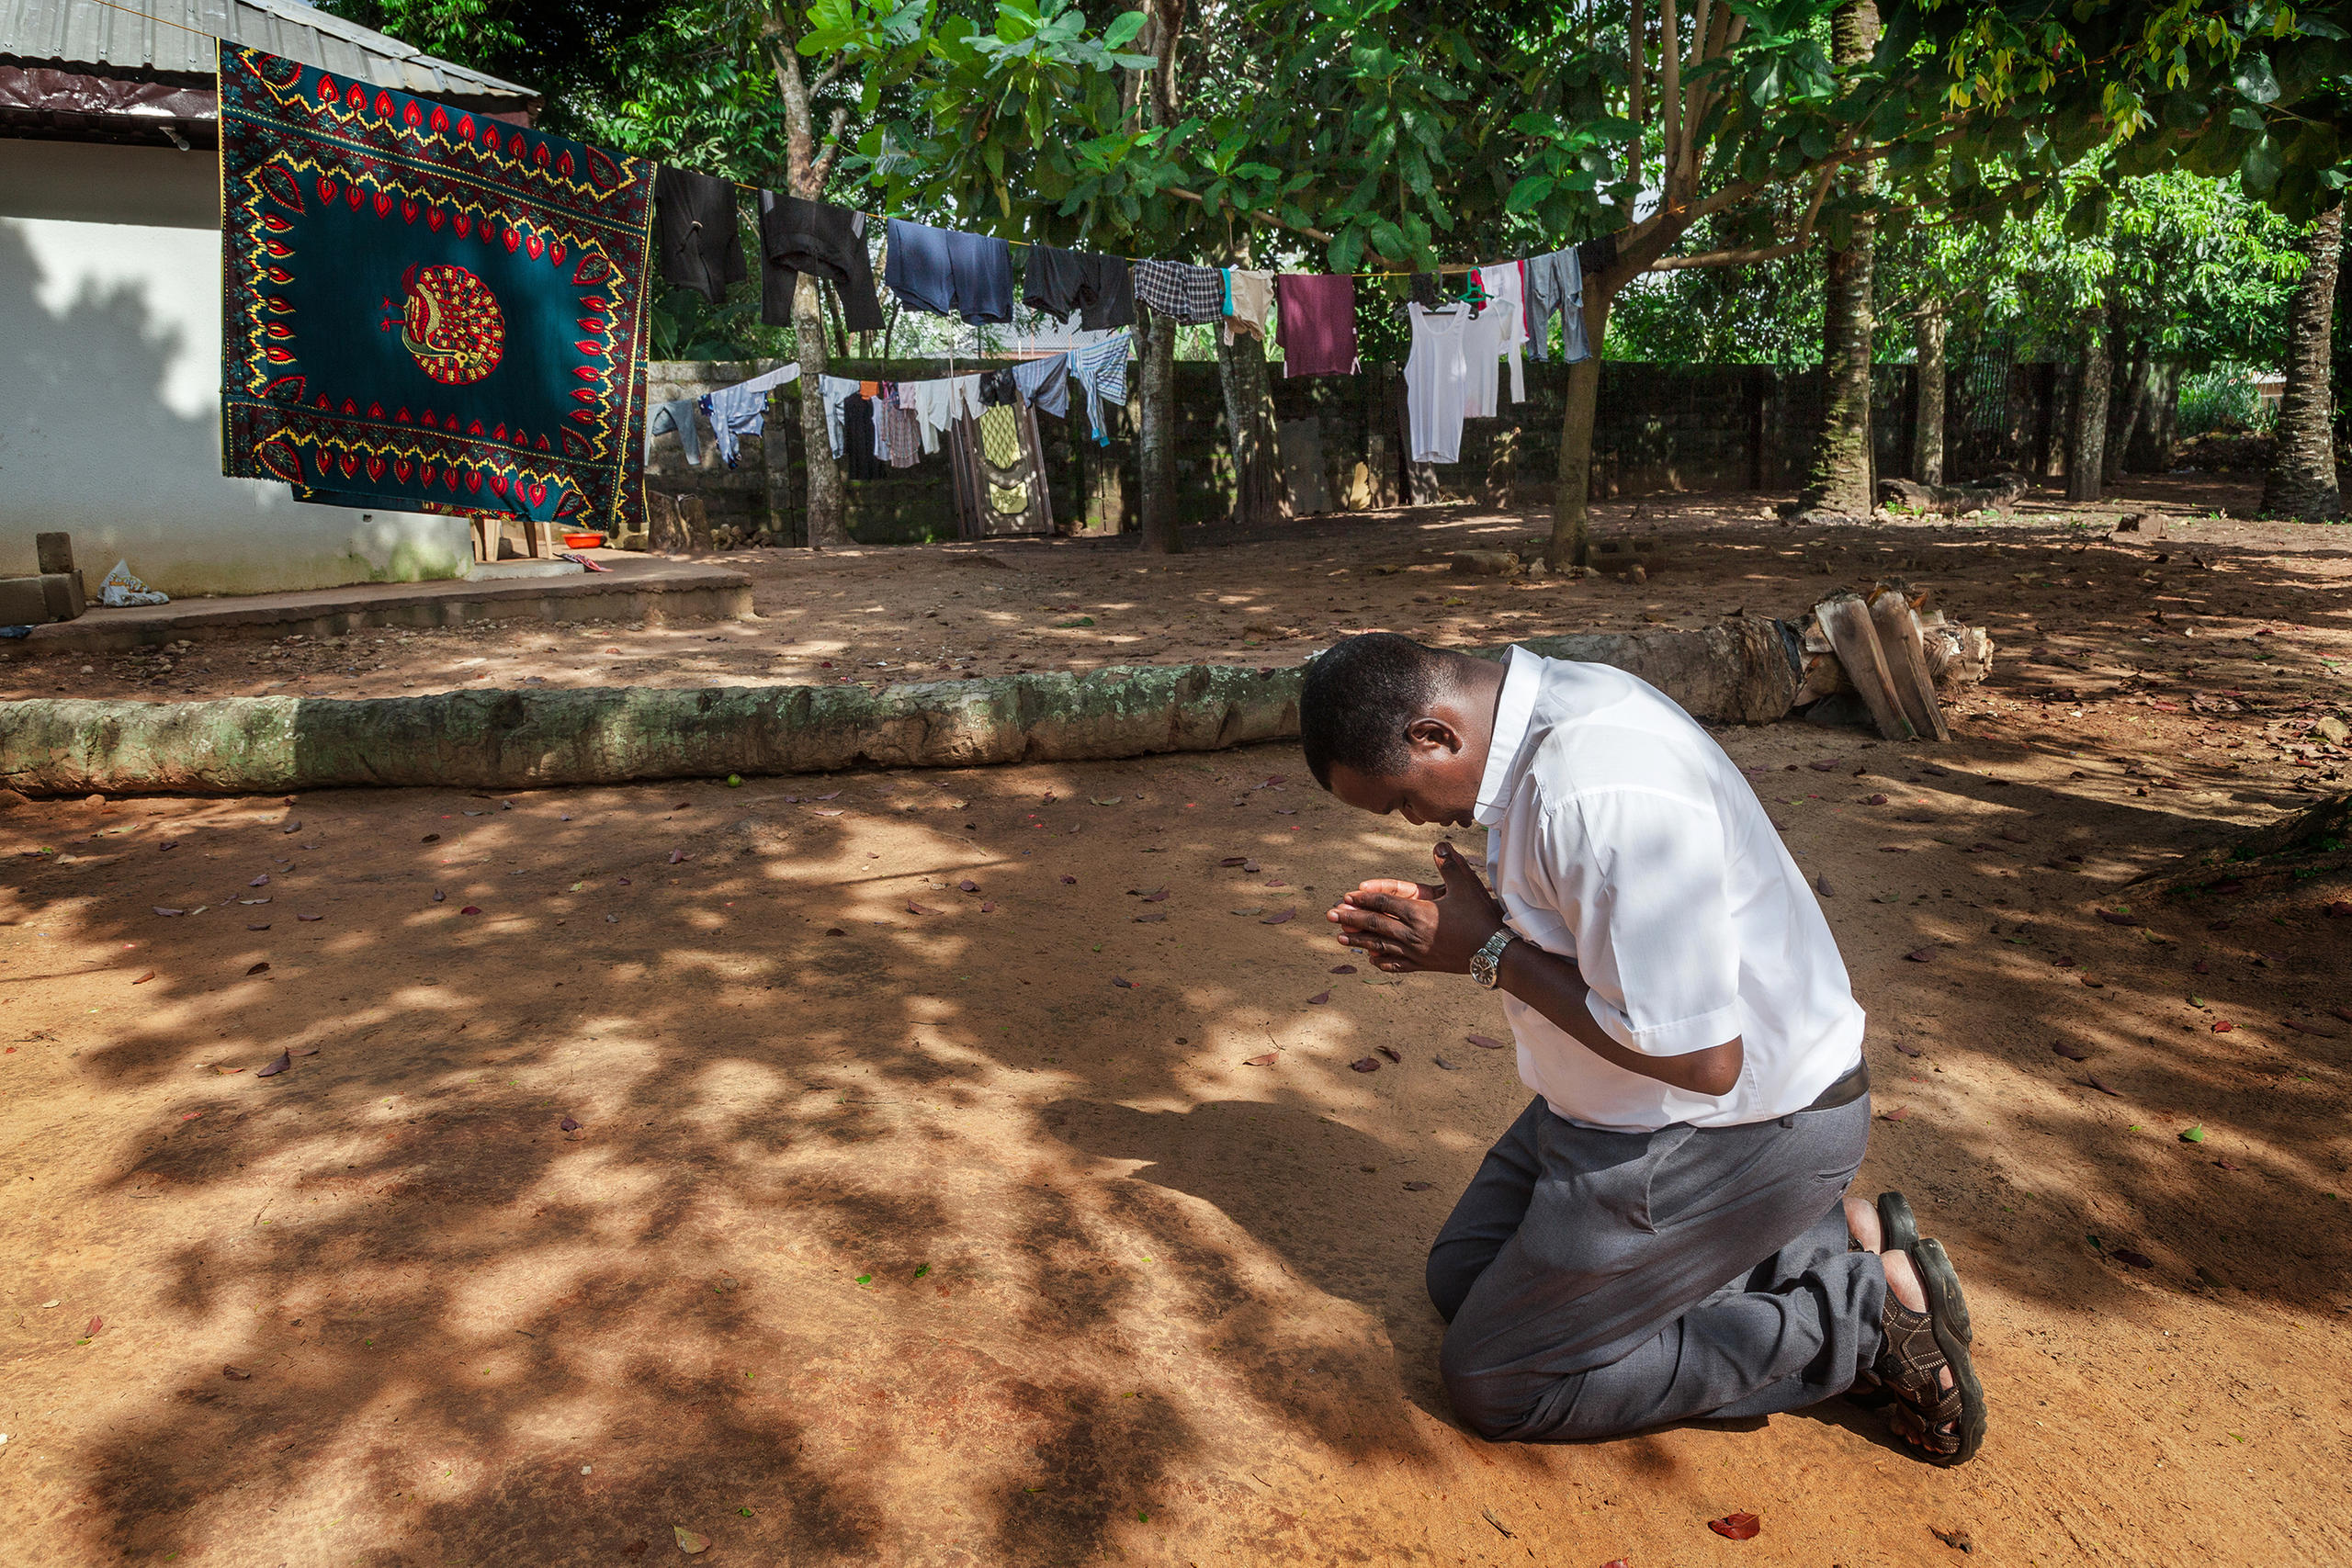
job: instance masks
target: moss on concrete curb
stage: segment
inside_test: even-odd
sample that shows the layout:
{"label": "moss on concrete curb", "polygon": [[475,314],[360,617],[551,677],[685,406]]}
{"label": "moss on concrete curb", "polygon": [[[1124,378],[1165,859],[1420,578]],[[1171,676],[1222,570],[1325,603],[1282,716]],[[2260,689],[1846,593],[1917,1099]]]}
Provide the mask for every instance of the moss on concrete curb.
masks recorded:
{"label": "moss on concrete curb", "polygon": [[[1177,664],[888,686],[463,691],[393,699],[234,698],[186,704],[42,699],[0,704],[0,783],[28,794],[254,794],[366,785],[512,788],[740,774],[788,774],[860,766],[959,766],[1033,761],[1106,759],[1216,749],[1296,737],[1302,670]],[[1783,716],[1798,687],[1792,640],[1781,622],[1744,618],[1696,632],[1589,634],[1527,642],[1536,652],[1610,663],[1645,676],[1700,717],[1758,722]]]}

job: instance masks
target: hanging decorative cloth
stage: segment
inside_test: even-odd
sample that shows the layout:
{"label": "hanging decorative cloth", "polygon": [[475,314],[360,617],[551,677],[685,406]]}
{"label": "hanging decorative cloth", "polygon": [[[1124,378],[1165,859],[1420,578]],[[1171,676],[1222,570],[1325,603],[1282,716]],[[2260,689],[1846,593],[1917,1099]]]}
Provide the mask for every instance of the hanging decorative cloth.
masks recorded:
{"label": "hanging decorative cloth", "polygon": [[300,499],[339,505],[565,521],[616,534],[641,531],[645,385],[639,374],[653,216],[654,165],[226,43],[219,55],[224,279],[223,473],[288,481]]}

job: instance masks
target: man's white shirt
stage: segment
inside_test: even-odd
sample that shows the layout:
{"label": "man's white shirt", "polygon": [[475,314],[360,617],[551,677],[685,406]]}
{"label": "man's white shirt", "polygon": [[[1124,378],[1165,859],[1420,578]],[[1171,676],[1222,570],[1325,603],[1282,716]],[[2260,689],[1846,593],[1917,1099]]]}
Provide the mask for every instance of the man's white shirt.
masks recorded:
{"label": "man's white shirt", "polygon": [[1511,649],[1475,819],[1489,831],[1487,873],[1513,929],[1536,946],[1576,961],[1590,991],[1585,1005],[1604,1033],[1634,1053],[1667,1058],[1743,1040],[1743,1066],[1736,1085],[1721,1098],[1683,1091],[1605,1062],[1524,1002],[1505,996],[1522,1080],[1559,1115],[1585,1125],[1635,1132],[1677,1123],[1720,1127],[1771,1120],[1804,1108],[1860,1062],[1865,1021],[1821,908],[1746,778],[1713,738],[1671,700],[1634,676],[1607,666],[1544,658]]}

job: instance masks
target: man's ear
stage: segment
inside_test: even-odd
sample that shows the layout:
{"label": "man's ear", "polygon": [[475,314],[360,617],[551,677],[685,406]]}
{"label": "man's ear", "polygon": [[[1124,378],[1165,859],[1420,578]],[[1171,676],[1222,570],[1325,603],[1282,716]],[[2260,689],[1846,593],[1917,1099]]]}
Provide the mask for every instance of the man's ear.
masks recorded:
{"label": "man's ear", "polygon": [[1444,720],[1431,716],[1421,716],[1408,723],[1404,734],[1408,745],[1416,750],[1440,750],[1450,755],[1458,755],[1464,748],[1464,742],[1459,733]]}

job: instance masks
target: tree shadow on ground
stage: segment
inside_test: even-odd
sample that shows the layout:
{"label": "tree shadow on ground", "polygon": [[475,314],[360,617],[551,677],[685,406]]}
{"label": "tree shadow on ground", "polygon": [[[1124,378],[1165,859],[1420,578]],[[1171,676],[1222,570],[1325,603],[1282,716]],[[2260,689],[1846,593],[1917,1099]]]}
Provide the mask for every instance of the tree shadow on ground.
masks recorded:
{"label": "tree shadow on ground", "polygon": [[[63,1207],[0,1220],[43,1295],[104,1302],[107,1329],[84,1348],[8,1331],[28,1387],[107,1409],[41,1484],[84,1503],[64,1562],[209,1542],[231,1561],[312,1536],[363,1562],[648,1561],[673,1523],[777,1561],[1078,1562],[1114,1550],[1246,1553],[1272,1506],[1257,1471],[1362,1464],[1443,1475],[1464,1450],[1443,1430],[1421,1256],[1462,1181],[1523,1100],[1506,1058],[1450,1044],[1493,1023],[1486,999],[1424,979],[1388,988],[1335,976],[1314,914],[1339,886],[1426,863],[1419,838],[1329,808],[1284,748],[1127,763],[547,792],[502,800],[438,791],[21,808],[12,825],[69,852],[16,864],[12,916],[73,935],[10,981],[27,1069],[12,1109],[23,1165]],[[2344,1045],[2274,1031],[2333,995],[2335,950],[2277,900],[2221,911],[2169,901],[2130,928],[2096,918],[2166,845],[2205,842],[2236,784],[2176,768],[2212,800],[2070,760],[2081,739],[2058,716],[2015,746],[1973,746],[1968,770],[1929,773],[1929,754],[1796,725],[1725,736],[1812,864],[1862,835],[1890,843],[1883,904],[1848,889],[1830,907],[1867,1007],[1882,1112],[1870,1178],[1907,1188],[1986,1285],[2061,1317],[2211,1289],[2202,1268],[2248,1304],[2301,1310],[2334,1302],[2343,1279]],[[1584,1453],[1635,1469],[1669,1450],[1647,1438]],[[2004,1022],[1952,1026],[1953,998],[1991,996]],[[1346,1066],[1385,1042],[1407,1059],[1362,1076]],[[1833,755],[1872,774],[1831,776],[1786,766]],[[1495,1450],[1507,1472],[1542,1477],[1542,1456]]]}

